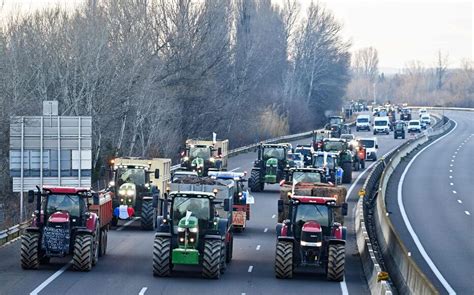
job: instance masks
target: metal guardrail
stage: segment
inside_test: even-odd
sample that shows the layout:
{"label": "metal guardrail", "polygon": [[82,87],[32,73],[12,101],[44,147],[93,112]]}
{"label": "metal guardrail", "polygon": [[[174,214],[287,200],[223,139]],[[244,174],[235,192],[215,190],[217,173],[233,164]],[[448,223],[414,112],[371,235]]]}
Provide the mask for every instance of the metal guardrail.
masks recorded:
{"label": "metal guardrail", "polygon": [[0,231],[0,247],[14,240],[20,236],[23,229],[25,229],[29,224],[29,222],[23,222],[25,223],[18,224],[11,227],[7,229]]}
{"label": "metal guardrail", "polygon": [[[390,278],[394,283],[400,294],[438,294],[437,290],[412,258],[390,219],[389,214],[386,208],[386,191],[389,180],[398,165],[403,159],[407,155],[432,138],[444,133],[451,127],[452,123],[443,118],[424,134],[408,141],[401,145],[391,156],[382,173],[379,181],[377,201],[373,214],[374,222],[378,225],[375,229],[379,249],[386,264]],[[386,293],[377,293],[380,294],[388,294]]]}

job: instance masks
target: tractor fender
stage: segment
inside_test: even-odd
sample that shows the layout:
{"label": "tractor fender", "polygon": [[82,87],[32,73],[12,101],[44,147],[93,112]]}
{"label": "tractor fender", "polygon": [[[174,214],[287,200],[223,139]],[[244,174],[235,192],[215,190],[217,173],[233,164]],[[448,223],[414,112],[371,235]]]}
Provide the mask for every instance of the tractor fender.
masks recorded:
{"label": "tractor fender", "polygon": [[333,238],[334,239],[330,239],[328,242],[330,246],[332,244],[336,244],[345,245],[346,243],[346,241],[345,240]]}
{"label": "tractor fender", "polygon": [[276,228],[275,227],[277,237],[280,236],[281,236],[281,232],[283,225],[282,223],[277,223]]}
{"label": "tractor fender", "polygon": [[93,230],[91,230],[87,228],[81,227],[82,228],[77,228],[75,232],[76,235],[93,235],[95,233],[95,229]]}
{"label": "tractor fender", "polygon": [[86,221],[86,228],[92,232],[94,232],[96,229],[97,224],[99,224],[99,219],[96,213],[90,213],[89,216]]}
{"label": "tractor fender", "polygon": [[166,219],[162,216],[158,216],[157,219],[157,232],[164,233],[168,233],[170,232],[170,228],[169,221],[168,219],[166,223],[163,222],[164,219]]}
{"label": "tractor fender", "polygon": [[170,237],[173,235],[169,232],[158,232],[156,233],[155,234],[155,238],[158,237]]}
{"label": "tractor fender", "polygon": [[40,228],[36,227],[27,227],[26,229],[25,227],[25,232],[40,232]]}
{"label": "tractor fender", "polygon": [[204,238],[206,240],[221,240],[225,239],[225,236],[215,235],[207,234],[209,235],[205,235]]}
{"label": "tractor fender", "polygon": [[283,223],[278,223],[276,226],[276,233],[277,237],[287,237],[289,233],[289,229],[287,225]]}
{"label": "tractor fender", "polygon": [[278,241],[286,241],[294,243],[295,239],[294,237],[290,236],[280,236],[280,234],[277,238]]}
{"label": "tractor fender", "polygon": [[345,238],[346,228],[340,225],[340,224],[337,226],[332,228],[332,236],[336,239],[340,239],[345,240]]}

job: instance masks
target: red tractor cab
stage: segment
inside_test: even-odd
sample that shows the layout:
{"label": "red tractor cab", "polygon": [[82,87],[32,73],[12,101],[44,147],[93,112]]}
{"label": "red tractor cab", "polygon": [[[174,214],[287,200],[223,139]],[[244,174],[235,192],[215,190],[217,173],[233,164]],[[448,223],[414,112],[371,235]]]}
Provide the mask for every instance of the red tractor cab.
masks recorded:
{"label": "red tractor cab", "polygon": [[25,229],[21,239],[21,265],[23,269],[38,269],[40,264],[47,264],[52,257],[63,257],[72,254],[73,268],[79,271],[89,271],[98,261],[99,256],[105,255],[107,244],[107,235],[112,217],[112,201],[108,195],[103,195],[86,188],[60,187],[37,187],[38,191],[29,190],[28,195],[28,202],[33,203],[36,197],[36,207],[31,225]]}
{"label": "red tractor cab", "polygon": [[[339,223],[335,221],[334,213],[336,208],[342,207],[342,214],[347,216],[347,203],[338,206],[336,198],[328,197],[300,196],[291,196],[289,193],[289,211],[288,218],[276,226],[277,239],[275,263],[275,273],[277,278],[282,279],[289,279],[293,277],[294,270],[298,267],[311,267],[324,269],[328,280],[335,281],[342,281],[344,276],[345,252],[346,228]],[[278,200],[278,212],[283,211],[283,200]]]}

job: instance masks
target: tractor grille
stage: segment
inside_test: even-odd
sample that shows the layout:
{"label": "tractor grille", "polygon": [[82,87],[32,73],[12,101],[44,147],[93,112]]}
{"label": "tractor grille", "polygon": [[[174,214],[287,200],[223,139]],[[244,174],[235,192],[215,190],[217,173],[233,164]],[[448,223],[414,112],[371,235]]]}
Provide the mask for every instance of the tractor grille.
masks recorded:
{"label": "tractor grille", "polygon": [[42,246],[48,255],[49,256],[54,256],[61,257],[67,255],[69,251],[70,235],[70,226],[68,221],[64,223],[51,223],[44,227],[42,239]]}

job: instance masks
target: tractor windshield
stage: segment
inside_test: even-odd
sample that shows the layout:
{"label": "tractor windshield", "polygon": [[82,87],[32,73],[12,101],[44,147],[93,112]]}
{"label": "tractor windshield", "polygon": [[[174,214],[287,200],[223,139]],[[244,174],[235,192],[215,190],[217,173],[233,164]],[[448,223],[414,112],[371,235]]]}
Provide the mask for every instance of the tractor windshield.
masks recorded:
{"label": "tractor windshield", "polygon": [[285,149],[281,147],[265,147],[263,152],[263,156],[264,160],[270,159],[271,158],[275,158],[278,160],[284,160],[285,158]]}
{"label": "tractor windshield", "polygon": [[314,221],[318,222],[321,226],[325,227],[329,226],[329,211],[327,206],[319,204],[301,204],[297,206],[295,220],[296,224],[302,226],[305,222],[310,221]]}
{"label": "tractor windshield", "polygon": [[195,216],[198,220],[200,226],[205,224],[209,220],[210,216],[210,202],[208,198],[186,197],[182,197],[178,196],[173,199],[172,213],[173,226],[177,232],[177,227],[179,222],[182,218],[186,216],[187,210],[192,212],[191,216]]}
{"label": "tractor windshield", "polygon": [[345,144],[344,142],[336,141],[325,141],[324,144],[324,151],[340,151],[345,150]]}
{"label": "tractor windshield", "polygon": [[146,173],[144,168],[136,168],[126,167],[124,168],[118,168],[117,173],[117,182],[118,186],[120,186],[125,183],[130,183],[134,184],[138,186],[144,186],[146,182]]}
{"label": "tractor windshield", "polygon": [[310,149],[302,148],[296,148],[295,151],[295,153],[299,153],[306,157],[310,157],[311,155],[311,151]]}
{"label": "tractor windshield", "polygon": [[294,183],[304,182],[311,183],[320,183],[321,181],[321,175],[317,172],[308,172],[298,171],[294,171],[292,177]]}
{"label": "tractor windshield", "polygon": [[343,119],[340,117],[333,117],[329,119],[329,124],[334,125],[338,125],[343,124]]}
{"label": "tractor windshield", "polygon": [[205,160],[209,160],[211,156],[211,151],[209,147],[190,147],[189,152],[189,156],[192,158],[201,158]]}
{"label": "tractor windshield", "polygon": [[71,216],[80,217],[81,205],[85,205],[83,199],[78,195],[66,195],[52,194],[48,196],[46,204],[46,212],[48,216],[54,213],[59,211],[63,211],[68,212]]}

